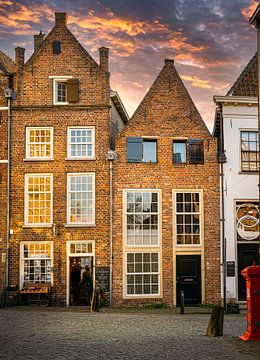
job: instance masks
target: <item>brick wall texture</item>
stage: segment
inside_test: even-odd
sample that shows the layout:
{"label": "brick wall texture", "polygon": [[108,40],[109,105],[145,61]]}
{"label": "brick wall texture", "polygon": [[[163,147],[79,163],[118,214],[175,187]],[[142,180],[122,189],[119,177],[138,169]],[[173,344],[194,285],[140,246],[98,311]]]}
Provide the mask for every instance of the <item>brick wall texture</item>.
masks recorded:
{"label": "brick wall texture", "polygon": [[[13,104],[12,142],[11,203],[11,228],[14,234],[10,236],[10,284],[20,284],[20,241],[53,241],[53,257],[54,291],[57,303],[64,306],[66,300],[67,268],[66,244],[68,240],[95,240],[95,263],[96,267],[109,266],[109,163],[106,159],[109,141],[110,104],[109,95],[109,74],[106,70],[107,62],[103,57],[100,66],[93,60],[61,21],[51,31],[47,37],[23,67],[16,60],[15,90],[17,97]],[[220,251],[219,222],[219,174],[216,156],[216,143],[209,133],[175,69],[173,61],[167,61],[152,87],[140,105],[126,128],[117,137],[116,144],[117,160],[114,164],[113,235],[113,305],[130,305],[150,302],[154,299],[138,300],[123,299],[123,236],[122,189],[161,189],[162,197],[162,264],[163,296],[160,300],[170,305],[174,304],[174,283],[173,270],[176,262],[172,221],[172,189],[203,189],[204,223],[204,245],[197,249],[188,249],[192,253],[196,250],[203,258],[203,273],[205,277],[205,302],[210,303],[218,302],[220,297],[219,255]],[[56,229],[40,227],[34,228],[24,226],[24,174],[53,173],[53,219]],[[67,173],[94,172],[96,177],[95,205],[96,225],[87,227],[66,227],[67,199]],[[54,159],[49,161],[29,161],[25,159],[25,135],[27,126],[51,126],[54,130]],[[83,161],[67,160],[67,126],[95,126],[95,160]],[[172,162],[172,140],[180,138],[204,139],[205,160],[204,164],[174,166]],[[157,164],[133,163],[126,163],[126,139],[130,136],[146,136],[157,137],[158,159]],[[53,81],[49,76],[70,76],[79,79],[80,90],[78,103],[61,106],[53,105]],[[6,216],[6,164],[0,164],[1,175],[0,186],[1,213],[0,218],[0,253],[4,253],[6,234],[5,222]],[[4,113],[1,118],[0,133],[1,158],[5,158],[7,150],[7,117]],[[4,264],[0,260],[0,292],[4,285]],[[53,41],[61,41],[61,51],[59,55],[53,54]],[[22,61],[23,51],[18,49],[15,56]],[[106,56],[107,52],[103,49],[102,54]]]}

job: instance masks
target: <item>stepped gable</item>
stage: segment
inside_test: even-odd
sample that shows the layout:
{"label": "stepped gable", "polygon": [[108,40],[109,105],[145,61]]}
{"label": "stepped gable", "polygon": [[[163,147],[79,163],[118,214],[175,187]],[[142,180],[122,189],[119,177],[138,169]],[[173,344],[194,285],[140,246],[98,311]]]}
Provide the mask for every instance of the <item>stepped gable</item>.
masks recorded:
{"label": "stepped gable", "polygon": [[0,49],[0,72],[1,72],[5,74],[10,74],[14,72],[15,70],[15,64],[13,60],[3,52]]}
{"label": "stepped gable", "polygon": [[226,95],[229,96],[240,96],[257,97],[257,62],[258,64],[257,57],[257,53],[256,53],[249,62],[244,69],[233,85],[227,93]]}
{"label": "stepped gable", "polygon": [[208,129],[200,115],[199,112],[189,94],[174,65],[174,60],[166,59],[165,64],[149,90],[143,99],[129,122],[130,124],[144,120],[145,121],[153,120],[157,119],[166,123],[171,122],[170,126],[174,126],[175,121],[179,121],[183,122],[183,126],[188,121],[192,126],[197,128],[208,137],[209,133]]}

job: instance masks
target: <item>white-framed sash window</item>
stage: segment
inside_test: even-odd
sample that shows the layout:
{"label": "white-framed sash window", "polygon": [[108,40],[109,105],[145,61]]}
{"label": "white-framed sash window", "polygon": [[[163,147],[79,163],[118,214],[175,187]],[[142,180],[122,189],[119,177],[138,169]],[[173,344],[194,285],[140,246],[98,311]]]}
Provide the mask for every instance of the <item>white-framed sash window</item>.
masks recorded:
{"label": "white-framed sash window", "polygon": [[94,127],[68,127],[68,152],[67,157],[70,159],[93,159],[95,155],[95,134]]}
{"label": "white-framed sash window", "polygon": [[78,224],[95,225],[95,173],[69,173],[67,176],[67,223],[72,225],[73,224]]}
{"label": "white-framed sash window", "polygon": [[26,127],[26,159],[45,160],[53,158],[53,127]]}
{"label": "white-framed sash window", "polygon": [[52,185],[53,179],[52,174],[26,174],[25,177],[25,225],[33,226],[52,225]]}

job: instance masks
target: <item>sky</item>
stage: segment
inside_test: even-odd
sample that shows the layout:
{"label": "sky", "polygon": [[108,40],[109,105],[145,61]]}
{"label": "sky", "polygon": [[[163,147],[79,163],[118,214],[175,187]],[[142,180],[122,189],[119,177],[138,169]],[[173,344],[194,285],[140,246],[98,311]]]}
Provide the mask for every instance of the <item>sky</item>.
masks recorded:
{"label": "sky", "polygon": [[150,87],[164,64],[164,59],[174,59],[176,67],[203,119],[211,131],[214,120],[215,106],[213,102],[213,95],[225,95],[255,52],[256,48],[256,29],[247,22],[259,2],[252,0],[72,0],[0,0],[0,49],[14,59],[14,47],[20,46],[26,48],[26,57],[29,58],[33,50],[33,35],[42,30],[46,35],[54,25],[54,12],[68,12],[68,27],[94,59],[98,62],[98,48],[106,45],[110,50],[111,89],[118,91],[130,117]]}

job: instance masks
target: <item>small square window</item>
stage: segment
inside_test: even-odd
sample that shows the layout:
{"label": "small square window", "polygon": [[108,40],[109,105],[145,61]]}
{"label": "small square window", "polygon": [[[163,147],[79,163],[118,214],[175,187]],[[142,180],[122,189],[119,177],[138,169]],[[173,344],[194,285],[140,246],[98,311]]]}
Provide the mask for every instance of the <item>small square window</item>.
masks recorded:
{"label": "small square window", "polygon": [[157,141],[153,139],[147,139],[139,137],[130,137],[128,138],[127,139],[127,161],[130,162],[141,162],[156,163],[157,161]]}
{"label": "small square window", "polygon": [[157,161],[157,140],[143,139],[143,156],[142,161],[145,162],[156,163]]}
{"label": "small square window", "polygon": [[173,163],[176,164],[183,164],[187,162],[186,149],[186,141],[174,141],[173,144]]}

